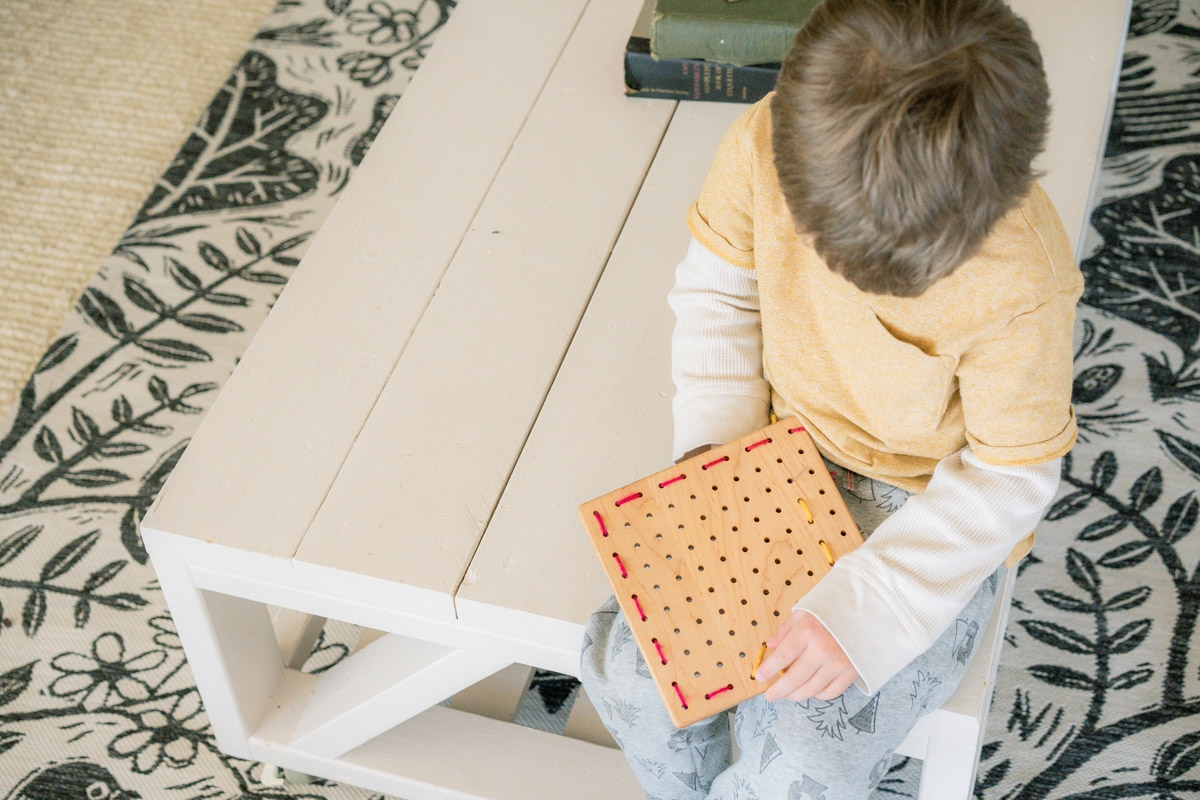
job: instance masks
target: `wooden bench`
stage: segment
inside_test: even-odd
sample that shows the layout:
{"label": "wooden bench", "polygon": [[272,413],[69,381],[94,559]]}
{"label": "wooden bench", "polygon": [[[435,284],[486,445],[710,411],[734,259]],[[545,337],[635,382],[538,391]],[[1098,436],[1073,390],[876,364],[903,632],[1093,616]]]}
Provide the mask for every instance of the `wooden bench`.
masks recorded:
{"label": "wooden bench", "polygon": [[[507,723],[528,665],[576,675],[582,624],[609,591],[575,515],[577,504],[665,465],[670,454],[669,310],[664,300],[688,237],[683,221],[720,137],[742,107],[625,99],[620,90],[620,52],[643,0],[463,1],[328,219],[141,527],[220,746],[229,753],[408,798],[630,798],[642,796],[622,757],[587,720],[585,700],[561,737]],[[1056,107],[1045,184],[1073,234],[1082,230],[1128,12],[1126,0],[1013,0],[1043,44]],[[1002,603],[969,678],[948,706],[924,720],[900,751],[927,759],[921,798],[968,797],[1007,609]],[[326,617],[386,633],[320,677],[297,671]]]}

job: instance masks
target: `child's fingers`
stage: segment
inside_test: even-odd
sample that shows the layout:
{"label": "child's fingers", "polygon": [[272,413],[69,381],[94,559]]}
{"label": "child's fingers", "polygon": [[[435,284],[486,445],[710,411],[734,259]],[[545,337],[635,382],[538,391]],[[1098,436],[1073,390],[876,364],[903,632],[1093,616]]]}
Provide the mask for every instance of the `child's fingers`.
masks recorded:
{"label": "child's fingers", "polygon": [[[779,676],[766,692],[764,696],[767,701],[772,702],[785,697],[792,698],[799,689],[809,683],[820,670],[820,666],[815,664],[809,664],[801,660],[790,665],[786,673]],[[820,683],[822,687],[828,683],[828,677]]]}
{"label": "child's fingers", "polygon": [[755,680],[762,681],[769,681],[780,672],[792,665],[801,657],[807,645],[803,639],[784,639],[775,650],[770,651],[754,674]]}

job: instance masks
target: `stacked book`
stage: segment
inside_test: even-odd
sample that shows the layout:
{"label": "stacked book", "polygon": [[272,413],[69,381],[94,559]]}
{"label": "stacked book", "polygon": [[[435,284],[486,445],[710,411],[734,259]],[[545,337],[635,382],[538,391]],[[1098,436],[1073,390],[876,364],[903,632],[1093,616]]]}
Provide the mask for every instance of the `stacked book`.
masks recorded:
{"label": "stacked book", "polygon": [[773,89],[780,65],[800,27],[820,0],[647,0],[627,43],[624,62],[627,96],[754,103]]}

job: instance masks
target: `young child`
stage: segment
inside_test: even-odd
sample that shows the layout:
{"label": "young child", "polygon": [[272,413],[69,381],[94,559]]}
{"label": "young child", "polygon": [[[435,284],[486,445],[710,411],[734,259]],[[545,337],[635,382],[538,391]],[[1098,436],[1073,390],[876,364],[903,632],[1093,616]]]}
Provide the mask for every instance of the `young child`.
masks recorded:
{"label": "young child", "polygon": [[[651,798],[862,800],[872,792],[913,723],[952,695],[992,609],[1002,567],[1029,552],[1030,533],[1056,492],[1061,461],[1077,435],[1070,399],[1074,310],[1083,282],[1061,222],[1031,171],[1047,129],[1048,93],[1039,52],[1025,23],[1000,0],[825,0],[799,33],[771,96],[745,111],[725,135],[688,223],[693,239],[669,299],[677,317],[673,353],[676,456],[692,453],[763,427],[770,413],[801,418],[829,462],[866,541],[804,597],[772,639],[757,678],[772,683],[765,694],[681,731],[674,730],[614,600],[589,621],[583,656],[584,685]],[[742,755],[731,765],[730,712]]]}

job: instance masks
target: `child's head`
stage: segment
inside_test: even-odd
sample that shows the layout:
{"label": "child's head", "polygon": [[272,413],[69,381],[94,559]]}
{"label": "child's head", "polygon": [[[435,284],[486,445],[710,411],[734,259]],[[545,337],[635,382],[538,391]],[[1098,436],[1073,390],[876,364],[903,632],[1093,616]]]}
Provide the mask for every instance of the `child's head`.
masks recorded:
{"label": "child's head", "polygon": [[830,267],[867,292],[915,297],[973,255],[998,219],[1013,209],[1031,188],[1033,159],[1042,148],[1048,124],[1048,92],[1039,51],[1026,24],[1001,0],[824,0],[800,31],[781,71],[771,106],[775,164],[786,201],[798,230],[814,235],[816,249]]}

